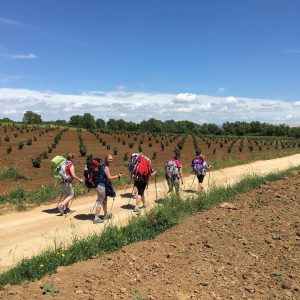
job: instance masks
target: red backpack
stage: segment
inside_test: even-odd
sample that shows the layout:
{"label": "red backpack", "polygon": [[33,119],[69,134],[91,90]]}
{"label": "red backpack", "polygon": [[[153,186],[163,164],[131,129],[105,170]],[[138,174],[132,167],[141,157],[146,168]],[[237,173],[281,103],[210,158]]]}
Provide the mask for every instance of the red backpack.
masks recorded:
{"label": "red backpack", "polygon": [[133,179],[139,181],[143,181],[147,182],[153,170],[152,171],[151,161],[150,159],[143,155],[139,155],[135,161],[131,172]]}

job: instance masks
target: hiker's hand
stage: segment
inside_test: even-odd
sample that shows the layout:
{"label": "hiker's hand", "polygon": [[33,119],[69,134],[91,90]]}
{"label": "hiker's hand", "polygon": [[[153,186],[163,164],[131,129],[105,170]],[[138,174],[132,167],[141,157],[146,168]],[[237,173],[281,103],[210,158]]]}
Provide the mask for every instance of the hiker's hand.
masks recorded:
{"label": "hiker's hand", "polygon": [[118,175],[119,181],[122,176],[122,173],[119,173]]}
{"label": "hiker's hand", "polygon": [[81,184],[83,181],[83,179],[78,179]]}

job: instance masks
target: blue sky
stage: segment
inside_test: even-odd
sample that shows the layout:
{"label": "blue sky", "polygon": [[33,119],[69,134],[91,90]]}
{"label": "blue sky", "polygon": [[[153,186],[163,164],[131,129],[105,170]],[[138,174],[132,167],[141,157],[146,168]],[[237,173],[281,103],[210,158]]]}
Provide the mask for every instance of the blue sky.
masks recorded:
{"label": "blue sky", "polygon": [[[59,0],[0,0],[0,101],[4,104],[0,116],[21,119],[25,110],[33,110],[39,112],[44,120],[63,118],[68,119],[71,115],[84,113],[85,108],[94,110],[95,118],[121,118],[136,121],[153,117],[161,119],[188,119],[192,121],[219,123],[228,120],[256,120],[274,123],[300,124],[300,1],[296,0],[214,0],[207,1],[193,0],[109,0],[105,1],[99,0]],[[140,110],[142,102],[146,106],[151,103],[153,109]],[[112,107],[109,114],[102,108],[108,103]],[[93,103],[88,103],[86,95],[93,95]],[[231,105],[232,101],[238,102],[238,107]],[[265,113],[266,102],[270,109]],[[56,117],[57,109],[62,113]]]}

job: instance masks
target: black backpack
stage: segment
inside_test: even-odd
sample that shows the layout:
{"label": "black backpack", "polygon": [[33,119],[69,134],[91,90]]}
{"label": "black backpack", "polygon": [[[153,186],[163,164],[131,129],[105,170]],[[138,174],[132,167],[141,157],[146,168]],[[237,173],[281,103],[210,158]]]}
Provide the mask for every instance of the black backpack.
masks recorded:
{"label": "black backpack", "polygon": [[100,170],[101,168],[101,161],[103,161],[99,158],[92,158],[87,164],[85,169],[84,170],[85,183],[86,187],[90,189],[92,188],[96,188],[101,181],[102,178]]}

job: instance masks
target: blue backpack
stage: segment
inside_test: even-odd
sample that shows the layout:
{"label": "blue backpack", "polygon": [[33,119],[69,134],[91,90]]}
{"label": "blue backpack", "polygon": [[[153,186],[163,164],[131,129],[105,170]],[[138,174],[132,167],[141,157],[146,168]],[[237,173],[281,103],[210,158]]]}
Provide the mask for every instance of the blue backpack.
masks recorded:
{"label": "blue backpack", "polygon": [[192,162],[192,167],[195,174],[196,175],[205,175],[206,173],[206,162],[200,158],[195,158]]}

